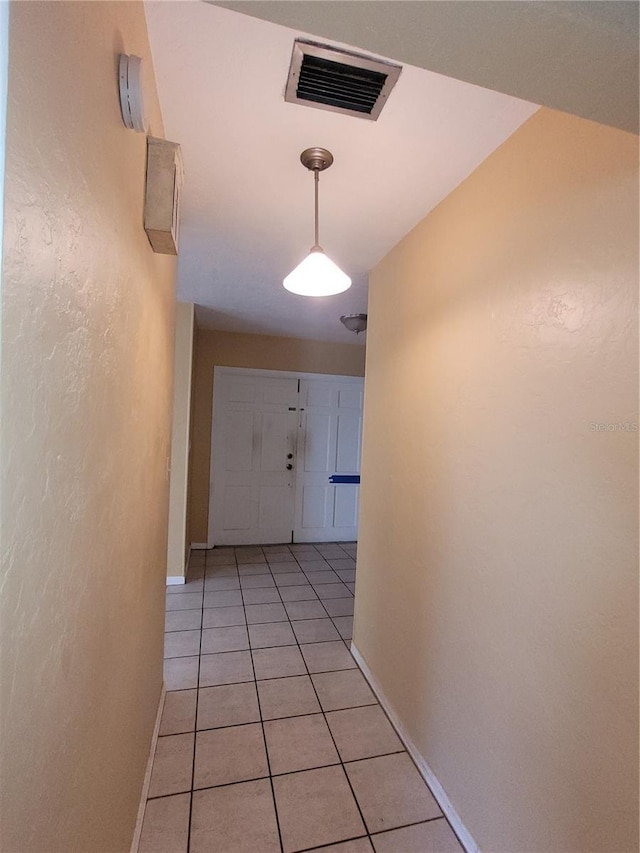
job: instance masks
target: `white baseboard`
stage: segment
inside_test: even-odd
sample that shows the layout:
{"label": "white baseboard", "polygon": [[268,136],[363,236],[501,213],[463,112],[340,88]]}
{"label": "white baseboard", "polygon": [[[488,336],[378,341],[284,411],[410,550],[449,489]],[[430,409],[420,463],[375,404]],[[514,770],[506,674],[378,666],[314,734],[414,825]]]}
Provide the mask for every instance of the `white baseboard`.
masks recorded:
{"label": "white baseboard", "polygon": [[480,853],[478,846],[460,818],[444,790],[431,769],[414,744],[400,720],[352,640],[351,651],[362,672],[400,738],[432,793],[438,804],[451,825],[466,853]]}
{"label": "white baseboard", "polygon": [[166,581],[166,586],[185,584],[186,580],[185,576],[167,576]]}
{"label": "white baseboard", "polygon": [[201,543],[193,542],[191,544],[191,549],[194,550],[207,550],[209,546],[205,541],[205,543],[199,542]]}
{"label": "white baseboard", "polygon": [[158,738],[161,719],[165,701],[166,691],[164,684],[163,684],[158,705],[157,713],[151,743],[150,750],[143,782],[136,824],[131,847],[131,853],[137,853],[141,836],[146,804],[150,784],[153,761]]}

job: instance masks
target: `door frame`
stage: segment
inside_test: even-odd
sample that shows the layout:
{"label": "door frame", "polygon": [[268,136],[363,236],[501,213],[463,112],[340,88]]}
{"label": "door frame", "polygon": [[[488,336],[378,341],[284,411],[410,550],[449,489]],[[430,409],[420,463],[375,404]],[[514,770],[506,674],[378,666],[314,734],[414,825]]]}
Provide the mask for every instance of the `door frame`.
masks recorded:
{"label": "door frame", "polygon": [[207,549],[215,547],[213,528],[214,503],[213,498],[214,472],[217,459],[216,447],[221,447],[222,425],[216,423],[216,387],[220,388],[220,382],[216,383],[216,378],[225,375],[236,375],[313,380],[339,379],[347,383],[354,383],[363,382],[364,377],[351,375],[316,373],[301,371],[292,371],[239,367],[214,366],[213,373],[212,413],[211,423],[208,510]]}

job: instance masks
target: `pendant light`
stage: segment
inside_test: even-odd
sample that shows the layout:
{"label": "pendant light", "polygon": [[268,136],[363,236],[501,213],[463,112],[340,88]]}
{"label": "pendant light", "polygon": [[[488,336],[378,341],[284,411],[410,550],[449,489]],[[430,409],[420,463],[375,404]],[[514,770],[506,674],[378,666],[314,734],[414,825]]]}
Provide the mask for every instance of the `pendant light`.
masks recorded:
{"label": "pendant light", "polygon": [[284,280],[283,285],[288,291],[305,296],[326,296],[340,293],[351,287],[351,279],[325,254],[318,241],[318,197],[319,173],[330,167],[333,162],[333,155],[328,150],[318,147],[313,147],[302,152],[300,159],[303,165],[314,173],[315,199],[315,240],[309,254]]}

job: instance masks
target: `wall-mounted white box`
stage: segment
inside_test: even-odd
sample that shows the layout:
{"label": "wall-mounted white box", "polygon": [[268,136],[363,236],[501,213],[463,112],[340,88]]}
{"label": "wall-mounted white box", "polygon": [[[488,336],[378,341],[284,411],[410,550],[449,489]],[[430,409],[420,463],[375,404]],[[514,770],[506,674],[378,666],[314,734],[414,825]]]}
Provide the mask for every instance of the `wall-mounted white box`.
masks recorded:
{"label": "wall-mounted white box", "polygon": [[177,255],[178,249],[180,194],[183,182],[183,167],[180,145],[169,141],[148,136],[147,143],[147,165],[144,219],[144,227],[153,250],[158,253]]}

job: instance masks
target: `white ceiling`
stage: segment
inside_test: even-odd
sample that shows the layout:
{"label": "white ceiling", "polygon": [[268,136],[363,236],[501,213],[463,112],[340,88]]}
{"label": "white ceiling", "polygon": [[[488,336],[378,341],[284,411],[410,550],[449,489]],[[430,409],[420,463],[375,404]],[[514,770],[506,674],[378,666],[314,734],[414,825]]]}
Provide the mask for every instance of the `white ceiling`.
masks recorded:
{"label": "white ceiling", "polygon": [[209,0],[219,5],[289,27],[300,28],[319,37],[351,42],[371,51],[393,55],[397,60],[638,134],[639,20],[640,4],[635,0],[501,0],[497,2],[421,0]]}
{"label": "white ceiling", "polygon": [[[145,8],[166,137],[181,144],[185,166],[177,297],[197,303],[198,324],[211,328],[356,343],[356,339],[337,320],[342,313],[366,311],[368,270],[538,108],[531,103],[406,65],[377,123],[284,102],[284,91],[294,37],[306,34],[202,2],[147,0]],[[344,294],[317,300],[293,295],[282,288],[282,278],[305,256],[313,241],[313,177],[299,162],[300,151],[315,144],[331,149],[336,163],[320,177],[320,241],[328,255],[353,279],[353,287]]]}

